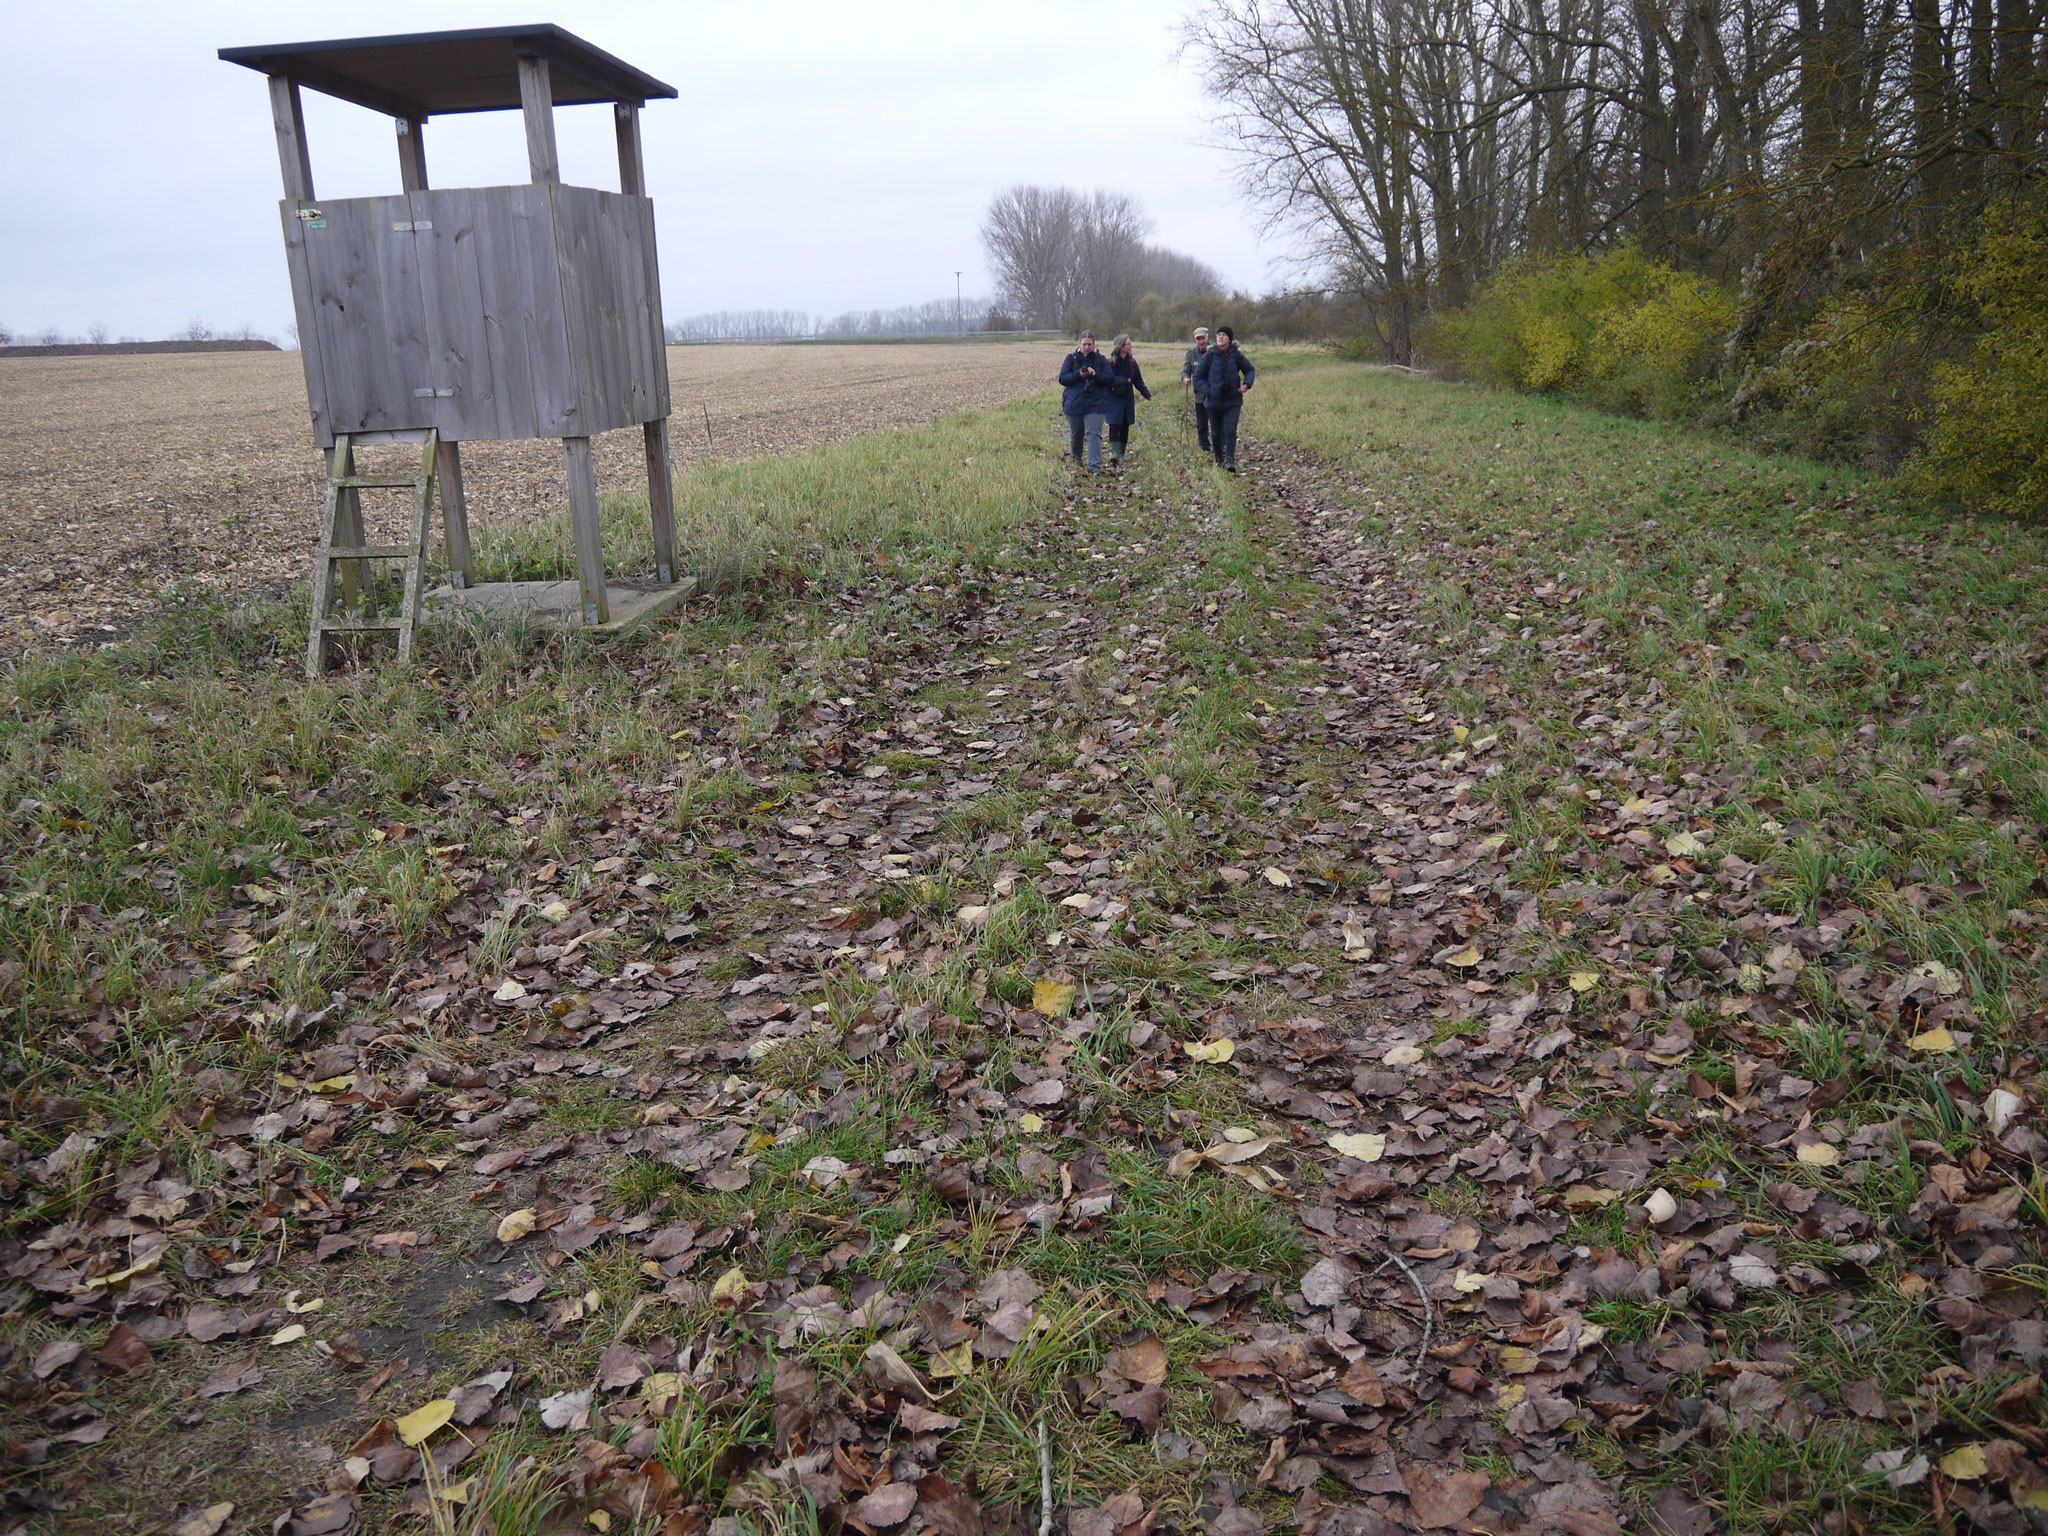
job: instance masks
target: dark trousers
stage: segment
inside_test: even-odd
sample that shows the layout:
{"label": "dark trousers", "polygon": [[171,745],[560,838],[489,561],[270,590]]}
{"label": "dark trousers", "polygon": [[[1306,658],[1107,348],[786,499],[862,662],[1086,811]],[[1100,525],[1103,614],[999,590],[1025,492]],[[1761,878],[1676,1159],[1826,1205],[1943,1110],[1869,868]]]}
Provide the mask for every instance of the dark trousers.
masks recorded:
{"label": "dark trousers", "polygon": [[1208,409],[1201,396],[1195,394],[1192,398],[1198,446],[1201,452],[1209,452],[1211,448]]}
{"label": "dark trousers", "polygon": [[1120,458],[1127,448],[1132,426],[1130,422],[1111,423],[1108,428],[1108,440],[1113,455]]}
{"label": "dark trousers", "polygon": [[1234,464],[1237,442],[1237,429],[1242,407],[1242,399],[1234,399],[1222,407],[1204,406],[1204,414],[1207,419],[1208,443],[1218,463]]}

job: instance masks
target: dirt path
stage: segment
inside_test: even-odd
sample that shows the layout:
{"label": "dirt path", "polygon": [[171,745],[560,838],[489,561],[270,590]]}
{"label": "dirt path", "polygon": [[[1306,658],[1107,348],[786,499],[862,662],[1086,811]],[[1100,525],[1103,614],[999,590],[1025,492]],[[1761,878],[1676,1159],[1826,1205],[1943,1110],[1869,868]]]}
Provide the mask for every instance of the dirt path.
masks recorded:
{"label": "dirt path", "polygon": [[[320,461],[307,426],[300,359],[297,353],[226,353],[128,357],[0,358],[0,656],[46,647],[106,644],[160,605],[163,590],[181,583],[232,596],[303,577],[320,507]],[[1056,343],[671,347],[672,455],[678,469],[706,455],[727,458],[796,449],[1010,399],[1049,386],[1062,350]],[[552,440],[470,445],[465,451],[465,488],[477,518],[515,520],[549,517],[565,498],[559,447]],[[594,445],[601,488],[644,488],[644,459],[638,431],[602,434]]]}
{"label": "dirt path", "polygon": [[[1079,479],[1048,463],[1048,506],[1016,526],[999,560],[719,611],[580,672],[593,716],[573,717],[552,656],[494,671],[453,649],[421,680],[380,682],[376,708],[443,720],[435,770],[393,796],[364,761],[254,816],[281,849],[177,959],[214,1001],[184,1028],[260,1065],[164,1085],[149,1143],[46,1094],[17,1189],[88,1191],[1,1253],[31,1331],[13,1365],[17,1503],[33,1519],[133,1517],[144,1466],[154,1521],[231,1499],[249,1530],[291,1505],[301,1531],[381,1529],[473,1475],[479,1509],[508,1481],[559,1500],[570,1523],[653,1511],[685,1532],[732,1510],[970,1536],[1035,1529],[1044,1453],[1068,1536],[1466,1531],[1562,1536],[1709,1532],[1760,1466],[1767,1498],[1813,1510],[1851,1486],[1874,1528],[1907,1530],[1934,1499],[1991,1501],[1983,1476],[1930,1472],[1916,1382],[1933,1369],[1984,1416],[2022,1414],[2042,1342],[2039,1292],[2007,1280],[2017,1188],[1964,1132],[1910,1142],[1927,1173],[1892,1172],[1899,1122],[1835,1117],[1851,1085],[1793,1011],[1801,971],[1945,1030],[1938,974],[1874,978],[1841,950],[1842,929],[1759,906],[1754,863],[1707,851],[1735,778],[1680,770],[1669,750],[1680,728],[1568,585],[1476,547],[1377,522],[1370,486],[1248,437],[1240,481],[1198,465],[1159,409],[1124,479]],[[1570,698],[1578,772],[1626,784],[1583,849],[1527,844],[1515,808],[1561,787],[1518,764],[1535,705],[1502,683],[1509,635],[1535,649]],[[313,1017],[278,1001],[313,911],[354,923],[346,985]],[[1439,620],[1459,595],[1501,618],[1493,637],[1452,650]],[[96,1064],[119,1043],[104,1012],[46,1046]],[[1840,1478],[1816,1489],[1788,1447],[1839,1444]],[[1985,1450],[2024,1491],[2026,1433]],[[1901,1072],[1904,1036],[1856,1044]]]}

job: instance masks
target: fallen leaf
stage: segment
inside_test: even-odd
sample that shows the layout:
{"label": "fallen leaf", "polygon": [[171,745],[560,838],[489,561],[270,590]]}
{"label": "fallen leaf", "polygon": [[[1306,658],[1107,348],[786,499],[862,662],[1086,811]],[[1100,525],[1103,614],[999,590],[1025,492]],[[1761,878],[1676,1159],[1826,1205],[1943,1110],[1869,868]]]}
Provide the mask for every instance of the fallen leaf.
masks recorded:
{"label": "fallen leaf", "polygon": [[848,1518],[877,1529],[886,1528],[902,1523],[910,1514],[917,1502],[917,1485],[913,1483],[889,1483],[869,1493],[854,1504],[848,1512]]}
{"label": "fallen leaf", "polygon": [[1929,961],[1915,968],[1913,976],[1934,981],[1938,995],[1943,997],[1954,996],[1963,990],[1964,980],[1962,975],[1939,961]]}
{"label": "fallen leaf", "polygon": [[148,1369],[152,1362],[148,1346],[126,1322],[116,1324],[110,1333],[107,1342],[94,1357],[101,1363],[121,1374],[128,1375],[137,1374]]}
{"label": "fallen leaf", "polygon": [[1910,1037],[1907,1044],[1910,1049],[1927,1053],[1944,1053],[1956,1051],[1957,1046],[1953,1036],[1945,1025],[1937,1025],[1931,1029]]}
{"label": "fallen leaf", "polygon": [[1284,870],[1276,866],[1268,866],[1263,873],[1267,882],[1277,888],[1284,889],[1291,888],[1294,883],[1290,875]]}
{"label": "fallen leaf", "polygon": [[218,1536],[237,1506],[231,1501],[224,1501],[206,1507],[186,1517],[171,1528],[171,1536]]}
{"label": "fallen leaf", "polygon": [[711,1302],[715,1305],[736,1305],[747,1289],[749,1281],[741,1268],[735,1266],[730,1268],[715,1282],[710,1295]]}
{"label": "fallen leaf", "polygon": [[529,1208],[516,1210],[503,1217],[497,1226],[497,1238],[500,1243],[509,1244],[516,1242],[528,1235],[535,1229],[537,1219],[535,1211]]}
{"label": "fallen leaf", "polygon": [[1048,1018],[1066,1017],[1071,1011],[1076,994],[1075,983],[1040,976],[1033,984],[1032,1007],[1034,1011]]}
{"label": "fallen leaf", "polygon": [[1027,1134],[1036,1134],[1044,1129],[1046,1123],[1042,1117],[1034,1113],[1027,1113],[1021,1115],[1018,1122],[1020,1129]]}
{"label": "fallen leaf", "polygon": [[280,1328],[270,1336],[267,1342],[274,1346],[290,1344],[306,1338],[308,1330],[303,1324],[291,1323]]}
{"label": "fallen leaf", "polygon": [[1330,1136],[1326,1139],[1329,1146],[1341,1154],[1367,1163],[1379,1161],[1384,1155],[1386,1144],[1386,1135],[1370,1133],[1338,1133]]}
{"label": "fallen leaf", "polygon": [[1598,971],[1574,971],[1567,977],[1568,985],[1573,992],[1582,994],[1592,989],[1599,984],[1600,978]]}
{"label": "fallen leaf", "polygon": [[1668,854],[1675,858],[1695,858],[1708,852],[1706,843],[1696,834],[1690,831],[1682,831],[1665,840],[1664,846]]}
{"label": "fallen leaf", "polygon": [[899,1406],[898,1419],[905,1429],[914,1434],[942,1432],[959,1427],[962,1422],[960,1418],[928,1409],[907,1401]]}
{"label": "fallen leaf", "polygon": [[1435,1476],[1424,1466],[1408,1463],[1401,1466],[1401,1475],[1409,1496],[1410,1509],[1415,1525],[1424,1531],[1457,1526],[1477,1508],[1491,1486],[1491,1476],[1480,1470],[1453,1472],[1440,1478]]}
{"label": "fallen leaf", "polygon": [[1840,1150],[1829,1143],[1817,1141],[1798,1146],[1796,1153],[1797,1160],[1803,1164],[1818,1167],[1832,1167],[1840,1164],[1842,1159]]}
{"label": "fallen leaf", "polygon": [[516,1001],[527,996],[527,989],[515,979],[507,978],[496,990],[493,995],[493,1000],[501,1003]]}
{"label": "fallen leaf", "polygon": [[542,1398],[539,1405],[540,1418],[547,1428],[560,1430],[586,1426],[593,1395],[591,1388],[578,1391],[566,1392]]}
{"label": "fallen leaf", "polygon": [[1382,1064],[1392,1067],[1400,1067],[1415,1064],[1424,1058],[1425,1053],[1421,1047],[1413,1044],[1404,1044],[1395,1046],[1386,1051],[1381,1058]]}
{"label": "fallen leaf", "polygon": [[417,1447],[453,1419],[457,1405],[454,1398],[439,1398],[430,1401],[395,1421],[396,1433],[406,1446]]}
{"label": "fallen leaf", "polygon": [[38,1353],[32,1367],[32,1373],[37,1380],[43,1380],[77,1360],[85,1353],[85,1346],[77,1341],[65,1339],[49,1341]]}
{"label": "fallen leaf", "polygon": [[1437,956],[1437,963],[1456,968],[1470,968],[1478,965],[1482,957],[1482,952],[1477,945],[1468,945],[1460,949],[1444,952]]}
{"label": "fallen leaf", "polygon": [[1112,1351],[1105,1359],[1105,1368],[1127,1380],[1143,1386],[1163,1383],[1167,1375],[1168,1357],[1164,1343],[1155,1335],[1148,1336]]}
{"label": "fallen leaf", "polygon": [[1226,1038],[1210,1040],[1183,1042],[1183,1049],[1188,1057],[1196,1061],[1214,1064],[1227,1063],[1232,1059],[1235,1049],[1233,1040]]}
{"label": "fallen leaf", "polygon": [[1988,1467],[1985,1443],[1971,1443],[1959,1447],[1942,1457],[1938,1464],[1945,1476],[1961,1481],[1979,1481],[1987,1475]]}

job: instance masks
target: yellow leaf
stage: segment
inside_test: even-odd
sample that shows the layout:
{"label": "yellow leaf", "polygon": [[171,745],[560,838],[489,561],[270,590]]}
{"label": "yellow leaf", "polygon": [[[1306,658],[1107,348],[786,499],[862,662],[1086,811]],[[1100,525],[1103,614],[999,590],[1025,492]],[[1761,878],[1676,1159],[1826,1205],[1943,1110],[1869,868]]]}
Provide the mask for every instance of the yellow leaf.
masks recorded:
{"label": "yellow leaf", "polygon": [[1234,1042],[1227,1038],[1211,1040],[1183,1042],[1183,1048],[1188,1057],[1196,1061],[1217,1064],[1227,1063],[1234,1056]]}
{"label": "yellow leaf", "polygon": [[1463,725],[1453,725],[1452,732],[1455,742],[1459,745],[1464,745],[1469,738],[1470,733],[1469,728]]}
{"label": "yellow leaf", "polygon": [[747,1277],[741,1268],[734,1266],[724,1273],[715,1283],[710,1294],[710,1300],[715,1305],[726,1304],[735,1306],[748,1285]]}
{"label": "yellow leaf", "polygon": [[1510,1375],[1528,1374],[1536,1370],[1540,1364],[1540,1358],[1535,1351],[1523,1346],[1506,1345],[1501,1348],[1498,1364],[1504,1373]]}
{"label": "yellow leaf", "polygon": [[927,1368],[934,1378],[965,1378],[973,1373],[973,1340],[965,1340],[950,1349],[931,1352]]}
{"label": "yellow leaf", "polygon": [[1599,984],[1600,978],[1598,971],[1576,971],[1569,974],[1568,983],[1572,991],[1582,994],[1589,991]]}
{"label": "yellow leaf", "polygon": [[1194,1149],[1185,1149],[1173,1155],[1167,1166],[1169,1176],[1185,1178],[1201,1166],[1203,1159],[1202,1151]]}
{"label": "yellow leaf", "polygon": [[1477,965],[1482,957],[1482,951],[1475,945],[1470,945],[1443,957],[1442,963],[1456,968],[1469,968]]}
{"label": "yellow leaf", "polygon": [[437,1496],[441,1501],[454,1504],[466,1504],[471,1497],[476,1479],[471,1477],[456,1483],[443,1485],[437,1489]]}
{"label": "yellow leaf", "polygon": [[1755,994],[1762,991],[1767,981],[1767,974],[1761,966],[1754,962],[1746,962],[1739,969],[1737,986],[1745,993]]}
{"label": "yellow leaf", "polygon": [[190,1516],[172,1528],[172,1536],[218,1536],[237,1506],[231,1501],[224,1501],[209,1506]]}
{"label": "yellow leaf", "polygon": [[526,987],[515,979],[507,978],[496,990],[493,995],[494,1000],[500,1002],[516,1001],[527,995]]}
{"label": "yellow leaf", "polygon": [[353,1073],[329,1078],[314,1082],[310,1085],[315,1092],[324,1094],[344,1092],[355,1087],[357,1079]]}
{"label": "yellow leaf", "polygon": [[1582,1183],[1570,1187],[1565,1193],[1565,1203],[1568,1210],[1585,1211],[1598,1208],[1620,1198],[1620,1191]]}
{"label": "yellow leaf", "polygon": [[1976,1481],[1984,1478],[1988,1470],[1986,1447],[1982,1442],[1962,1445],[1942,1458],[1939,1464],[1942,1472],[1950,1478],[1962,1481]]}
{"label": "yellow leaf", "polygon": [[1666,851],[1673,857],[1695,857],[1707,853],[1707,845],[1699,836],[1689,831],[1682,831],[1665,840]]}
{"label": "yellow leaf", "polygon": [[1910,1049],[1923,1052],[1934,1053],[1952,1052],[1957,1048],[1955,1040],[1945,1025],[1938,1025],[1931,1029],[1913,1036],[1907,1042]]}
{"label": "yellow leaf", "polygon": [[457,1405],[453,1398],[440,1398],[428,1402],[397,1420],[395,1427],[404,1444],[416,1447],[452,1420]]}
{"label": "yellow leaf", "polygon": [[609,1532],[611,1521],[610,1515],[606,1510],[598,1509],[589,1512],[587,1516],[588,1524],[602,1535]]}
{"label": "yellow leaf", "polygon": [[1369,1163],[1379,1161],[1384,1155],[1386,1140],[1385,1135],[1368,1133],[1338,1133],[1327,1137],[1327,1144],[1342,1155]]}
{"label": "yellow leaf", "polygon": [[272,1345],[283,1345],[296,1342],[306,1337],[307,1329],[303,1324],[291,1323],[278,1329],[267,1341]]}
{"label": "yellow leaf", "polygon": [[1381,1058],[1384,1065],[1398,1067],[1414,1064],[1421,1061],[1425,1054],[1421,1047],[1411,1044],[1392,1046]]}
{"label": "yellow leaf", "polygon": [[1076,993],[1074,983],[1042,977],[1033,982],[1032,1009],[1047,1018],[1064,1017],[1070,1013]]}
{"label": "yellow leaf", "polygon": [[1796,1154],[1797,1160],[1803,1164],[1818,1167],[1831,1167],[1839,1165],[1842,1159],[1838,1148],[1825,1142],[1816,1142],[1798,1146]]}
{"label": "yellow leaf", "polygon": [[536,1213],[531,1208],[512,1211],[500,1220],[497,1230],[498,1242],[509,1244],[518,1241],[531,1233],[536,1227]]}
{"label": "yellow leaf", "polygon": [[1019,1117],[1019,1126],[1026,1134],[1036,1134],[1044,1129],[1045,1123],[1042,1117],[1034,1113],[1025,1113]]}
{"label": "yellow leaf", "polygon": [[1462,1293],[1470,1294],[1482,1290],[1486,1282],[1484,1276],[1470,1271],[1461,1270],[1454,1275],[1453,1280],[1454,1289]]}
{"label": "yellow leaf", "polygon": [[1945,997],[1955,995],[1963,989],[1963,978],[1959,973],[1938,961],[1929,961],[1914,969],[1913,975],[1917,977],[1935,981],[1938,995]]}
{"label": "yellow leaf", "polygon": [[1287,872],[1276,866],[1268,866],[1264,872],[1264,877],[1271,885],[1282,889],[1291,888],[1293,881]]}

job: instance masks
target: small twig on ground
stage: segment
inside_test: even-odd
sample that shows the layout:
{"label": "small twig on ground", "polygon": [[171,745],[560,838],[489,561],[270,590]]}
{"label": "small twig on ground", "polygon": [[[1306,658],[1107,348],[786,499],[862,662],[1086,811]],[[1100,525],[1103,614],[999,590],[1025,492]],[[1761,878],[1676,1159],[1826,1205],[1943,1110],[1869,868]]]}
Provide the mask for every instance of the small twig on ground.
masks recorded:
{"label": "small twig on ground", "polygon": [[700,400],[700,406],[702,410],[707,440],[707,447],[715,454],[715,443],[713,439],[711,425],[708,410],[708,403]]}
{"label": "small twig on ground", "polygon": [[1414,1288],[1423,1305],[1425,1316],[1425,1324],[1420,1348],[1417,1355],[1414,1369],[1416,1380],[1420,1380],[1433,1335],[1434,1319],[1433,1305],[1421,1281],[1409,1264],[1391,1249],[1386,1249],[1388,1259],[1400,1269]]}
{"label": "small twig on ground", "polygon": [[1052,1499],[1052,1465],[1048,1426],[1042,1417],[1038,1425],[1038,1439],[1041,1479],[1041,1517],[1038,1529],[1038,1536],[1051,1536],[1053,1528]]}

